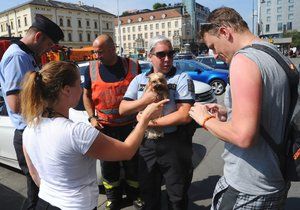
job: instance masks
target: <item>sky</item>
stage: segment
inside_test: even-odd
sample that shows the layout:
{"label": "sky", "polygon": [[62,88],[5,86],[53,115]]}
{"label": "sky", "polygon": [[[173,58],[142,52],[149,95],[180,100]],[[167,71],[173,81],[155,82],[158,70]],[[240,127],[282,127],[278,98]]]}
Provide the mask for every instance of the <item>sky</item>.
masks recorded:
{"label": "sky", "polygon": [[[119,1],[119,14],[121,15],[123,11],[129,10],[140,9],[152,9],[152,5],[157,2],[170,4],[178,3],[182,1],[180,0],[80,0],[85,4],[92,6],[92,5],[116,15],[118,14],[118,1]],[[252,29],[253,2],[258,0],[196,0],[196,2],[204,6],[208,7],[211,11],[216,8],[223,6],[231,7],[238,11],[244,19],[248,24],[249,28]],[[18,5],[19,4],[23,4],[29,0],[11,0],[7,1],[5,0],[1,0],[0,7],[0,11],[2,11]],[[78,0],[57,0],[62,2],[77,3],[80,1]]]}

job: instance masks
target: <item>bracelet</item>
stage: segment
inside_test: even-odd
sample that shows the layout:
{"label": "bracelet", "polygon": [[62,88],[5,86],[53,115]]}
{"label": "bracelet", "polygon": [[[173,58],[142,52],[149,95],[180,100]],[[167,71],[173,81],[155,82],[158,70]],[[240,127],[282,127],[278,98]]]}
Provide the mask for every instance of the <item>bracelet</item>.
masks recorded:
{"label": "bracelet", "polygon": [[208,115],[210,116],[205,117],[202,123],[202,127],[206,130],[208,129],[205,127],[205,123],[209,120],[213,118],[214,118],[216,117],[212,115]]}
{"label": "bracelet", "polygon": [[96,118],[94,119],[98,119],[99,118],[95,115],[93,115],[88,118],[88,122],[91,122],[91,119]]}

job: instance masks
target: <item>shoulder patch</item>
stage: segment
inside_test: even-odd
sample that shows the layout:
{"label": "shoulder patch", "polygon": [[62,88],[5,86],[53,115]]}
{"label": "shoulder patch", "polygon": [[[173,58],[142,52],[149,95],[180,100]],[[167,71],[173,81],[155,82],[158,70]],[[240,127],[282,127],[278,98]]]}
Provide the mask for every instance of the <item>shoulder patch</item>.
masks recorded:
{"label": "shoulder patch", "polygon": [[188,91],[193,92],[194,94],[195,90],[193,80],[189,79],[187,79],[188,87]]}
{"label": "shoulder patch", "polygon": [[168,88],[172,90],[176,90],[177,86],[177,84],[170,83],[169,85],[168,83]]}
{"label": "shoulder patch", "polygon": [[144,90],[146,86],[145,84],[139,84],[138,89],[138,91],[144,91]]}

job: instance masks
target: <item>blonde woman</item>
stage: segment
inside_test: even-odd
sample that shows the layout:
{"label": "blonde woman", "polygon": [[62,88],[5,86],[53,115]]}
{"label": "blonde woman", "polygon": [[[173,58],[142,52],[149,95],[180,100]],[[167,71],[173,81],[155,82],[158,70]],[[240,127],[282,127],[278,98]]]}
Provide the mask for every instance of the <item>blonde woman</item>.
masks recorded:
{"label": "blonde woman", "polygon": [[140,144],[144,135],[145,130],[154,112],[159,111],[167,100],[162,101],[158,103],[153,103],[147,107],[135,128],[124,142],[118,141],[110,137],[103,134],[93,127],[84,123],[74,123],[68,117],[69,108],[76,106],[81,95],[80,78],[79,72],[77,68],[74,64],[66,62],[51,62],[43,67],[40,72],[29,72],[25,78],[21,95],[21,102],[22,114],[28,125],[24,132],[24,152],[31,176],[40,189],[37,209],[70,209],[91,210],[97,208],[98,190],[96,179],[96,159],[101,159],[111,161],[130,159],[134,155]]}

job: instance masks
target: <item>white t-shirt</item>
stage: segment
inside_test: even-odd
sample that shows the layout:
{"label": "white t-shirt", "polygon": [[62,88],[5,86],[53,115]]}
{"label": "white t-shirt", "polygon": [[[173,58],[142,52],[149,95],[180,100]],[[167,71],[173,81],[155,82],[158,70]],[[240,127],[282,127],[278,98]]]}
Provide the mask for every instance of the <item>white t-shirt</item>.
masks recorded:
{"label": "white t-shirt", "polygon": [[83,210],[91,210],[97,206],[99,193],[96,178],[96,159],[91,158],[84,155],[90,147],[99,133],[100,132],[91,126],[84,123],[75,123],[68,119],[59,117],[60,118],[42,118],[38,126],[27,126],[23,134],[23,143],[32,162],[38,172],[41,179],[40,186],[39,197],[52,205],[62,209]]}

